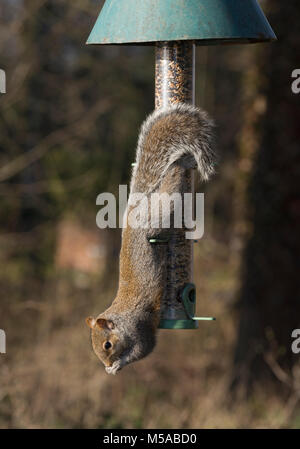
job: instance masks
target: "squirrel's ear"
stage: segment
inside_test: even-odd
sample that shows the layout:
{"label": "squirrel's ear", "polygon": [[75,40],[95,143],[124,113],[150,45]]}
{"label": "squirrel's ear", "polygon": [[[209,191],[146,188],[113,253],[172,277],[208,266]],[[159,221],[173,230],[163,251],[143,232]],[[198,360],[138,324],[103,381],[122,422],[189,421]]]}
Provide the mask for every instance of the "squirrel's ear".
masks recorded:
{"label": "squirrel's ear", "polygon": [[107,327],[112,330],[112,328],[113,330],[115,326],[113,322],[109,320],[107,322]]}
{"label": "squirrel's ear", "polygon": [[98,327],[100,327],[102,329],[110,329],[110,330],[114,329],[114,323],[112,321],[101,318],[98,318],[96,322],[97,322]]}
{"label": "squirrel's ear", "polygon": [[88,326],[92,329],[93,329],[96,323],[96,320],[94,318],[90,317],[88,317],[87,319],[86,317],[86,322]]}

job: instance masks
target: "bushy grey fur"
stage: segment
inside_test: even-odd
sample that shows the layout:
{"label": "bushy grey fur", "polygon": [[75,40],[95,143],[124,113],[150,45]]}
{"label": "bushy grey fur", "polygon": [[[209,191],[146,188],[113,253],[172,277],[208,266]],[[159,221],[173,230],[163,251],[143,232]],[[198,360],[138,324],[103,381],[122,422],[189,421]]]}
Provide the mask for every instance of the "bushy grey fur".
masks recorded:
{"label": "bushy grey fur", "polygon": [[[154,110],[147,118],[141,126],[136,153],[136,164],[133,168],[131,186],[131,191],[147,193],[155,191],[171,165],[175,162],[186,156],[191,156],[186,161],[186,168],[195,168],[195,163],[198,170],[203,181],[207,181],[215,171],[216,159],[216,154],[213,149],[213,134],[214,122],[203,109],[187,104],[181,104],[172,105],[162,109]],[[157,123],[162,122],[162,118],[174,116],[180,119],[184,119],[188,118],[189,124],[182,132],[175,132],[163,141],[157,142],[160,146],[152,148],[152,153],[148,155],[147,162],[147,166],[142,166],[143,162],[142,157],[145,153],[145,144],[153,128]],[[141,174],[145,169],[152,175],[152,181],[147,185],[141,184]],[[193,130],[193,136],[190,135]]]}

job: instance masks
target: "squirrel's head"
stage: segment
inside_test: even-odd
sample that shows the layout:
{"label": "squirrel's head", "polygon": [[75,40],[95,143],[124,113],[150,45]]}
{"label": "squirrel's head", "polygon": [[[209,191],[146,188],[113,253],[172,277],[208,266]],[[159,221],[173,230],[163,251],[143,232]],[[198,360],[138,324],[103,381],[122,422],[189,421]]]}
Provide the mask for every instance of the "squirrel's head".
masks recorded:
{"label": "squirrel's head", "polygon": [[137,317],[130,315],[130,318],[119,317],[119,321],[126,321],[127,326],[115,324],[114,320],[106,319],[100,316],[96,319],[90,317],[86,319],[86,323],[92,330],[91,335],[93,350],[97,356],[105,366],[107,374],[115,374],[125,366],[146,356],[153,350],[155,343],[155,335],[157,326],[157,322],[158,314],[153,310],[144,310],[143,317]]}
{"label": "squirrel's head", "polygon": [[121,340],[118,335],[113,321],[102,318],[95,319],[89,316],[86,320],[87,325],[92,329],[91,338],[94,351],[98,357],[105,366],[107,372],[114,374],[121,368],[119,361],[124,348]]}

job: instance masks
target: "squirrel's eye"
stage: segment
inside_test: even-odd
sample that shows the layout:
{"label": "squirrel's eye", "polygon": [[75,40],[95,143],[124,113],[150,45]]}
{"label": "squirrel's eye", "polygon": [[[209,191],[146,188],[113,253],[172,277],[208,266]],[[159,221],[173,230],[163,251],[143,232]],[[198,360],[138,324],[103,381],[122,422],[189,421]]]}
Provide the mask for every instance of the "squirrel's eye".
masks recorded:
{"label": "squirrel's eye", "polygon": [[104,343],[104,349],[107,350],[111,348],[112,344],[108,341]]}

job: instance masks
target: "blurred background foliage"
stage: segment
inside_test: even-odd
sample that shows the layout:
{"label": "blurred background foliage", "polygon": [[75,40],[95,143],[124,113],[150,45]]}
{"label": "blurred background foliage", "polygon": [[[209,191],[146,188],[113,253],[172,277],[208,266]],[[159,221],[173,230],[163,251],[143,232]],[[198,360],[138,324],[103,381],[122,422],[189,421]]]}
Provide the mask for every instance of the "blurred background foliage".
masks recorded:
{"label": "blurred background foliage", "polygon": [[199,314],[217,316],[216,323],[201,324],[199,331],[161,331],[154,354],[114,377],[107,376],[91,351],[85,316],[102,311],[112,300],[117,289],[120,230],[98,230],[95,223],[97,194],[106,191],[117,193],[119,184],[128,184],[140,124],[154,106],[154,51],[152,47],[86,46],[85,42],[103,2],[96,0],[0,0],[0,64],[7,74],[7,93],[0,98],[0,325],[7,333],[7,355],[0,355],[0,427],[44,428],[49,427],[145,428],[222,427],[300,427],[300,358],[291,351],[291,331],[300,327],[299,242],[300,207],[299,186],[299,159],[300,117],[299,96],[291,93],[291,73],[299,64],[299,6],[297,0],[291,0],[283,7],[279,0],[261,1],[262,5],[279,39],[279,43],[247,46],[197,47],[196,104],[206,108],[215,119],[220,161],[217,176],[206,186],[199,186],[200,191],[205,191],[205,236],[195,247],[195,273]]}

